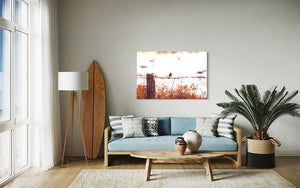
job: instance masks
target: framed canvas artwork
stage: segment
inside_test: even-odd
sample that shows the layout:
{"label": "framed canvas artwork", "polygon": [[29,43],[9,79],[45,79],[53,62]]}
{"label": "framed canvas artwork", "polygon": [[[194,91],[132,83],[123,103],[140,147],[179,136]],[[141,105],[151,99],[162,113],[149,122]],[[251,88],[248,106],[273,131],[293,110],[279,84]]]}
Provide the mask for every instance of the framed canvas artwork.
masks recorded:
{"label": "framed canvas artwork", "polygon": [[203,51],[137,51],[137,85],[136,87],[137,91],[137,99],[207,99],[207,52]]}

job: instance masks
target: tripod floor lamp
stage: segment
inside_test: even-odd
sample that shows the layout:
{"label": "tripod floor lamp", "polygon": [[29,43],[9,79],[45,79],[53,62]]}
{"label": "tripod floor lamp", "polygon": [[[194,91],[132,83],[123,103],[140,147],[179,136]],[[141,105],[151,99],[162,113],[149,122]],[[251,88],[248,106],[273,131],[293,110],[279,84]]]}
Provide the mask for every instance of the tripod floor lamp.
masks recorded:
{"label": "tripod floor lamp", "polygon": [[88,90],[88,72],[59,72],[58,77],[58,90],[63,91],[71,91],[69,105],[67,121],[65,136],[64,143],[62,159],[62,166],[64,163],[64,158],[67,139],[68,131],[70,120],[70,114],[72,111],[71,126],[71,160],[72,158],[73,141],[74,117],[74,104],[76,101],[76,105],[81,134],[84,149],[85,159],[86,163],[87,163],[87,159],[86,148],[83,133],[83,128],[82,123],[80,118],[80,114],[78,100],[77,91],[86,90]]}

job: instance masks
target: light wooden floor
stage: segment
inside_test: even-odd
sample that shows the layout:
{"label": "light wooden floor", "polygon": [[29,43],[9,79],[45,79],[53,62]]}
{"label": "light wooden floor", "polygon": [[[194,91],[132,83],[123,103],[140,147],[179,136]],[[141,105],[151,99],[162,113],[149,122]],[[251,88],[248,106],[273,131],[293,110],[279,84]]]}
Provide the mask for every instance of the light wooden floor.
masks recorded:
{"label": "light wooden floor", "polygon": [[[61,188],[68,187],[75,178],[81,169],[103,169],[103,159],[91,160],[89,161],[88,165],[85,164],[83,158],[73,158],[73,162],[67,162],[66,168],[55,167],[45,172],[41,172],[38,168],[31,168],[19,176],[11,182],[5,186],[9,188],[30,187],[50,187]],[[276,166],[275,171],[292,183],[297,187],[300,187],[300,156],[295,157],[289,156],[287,157],[276,157]],[[145,160],[132,158],[128,156],[115,156],[111,164],[114,165],[106,168],[110,169],[143,169],[145,164]],[[192,169],[203,168],[202,165],[192,164],[154,164],[152,169]],[[229,160],[223,159],[212,160],[212,169],[232,169],[236,168]],[[244,166],[240,168],[249,168]]]}

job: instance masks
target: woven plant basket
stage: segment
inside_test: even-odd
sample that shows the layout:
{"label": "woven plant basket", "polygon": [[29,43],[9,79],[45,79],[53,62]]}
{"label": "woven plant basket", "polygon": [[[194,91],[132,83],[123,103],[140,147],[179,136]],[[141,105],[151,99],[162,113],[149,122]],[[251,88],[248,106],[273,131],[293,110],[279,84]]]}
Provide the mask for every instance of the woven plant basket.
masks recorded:
{"label": "woven plant basket", "polygon": [[271,140],[255,140],[248,137],[246,139],[242,139],[246,141],[247,147],[246,165],[251,167],[258,168],[274,168],[275,166],[275,146],[280,146],[281,144],[278,139],[274,138],[269,139]]}

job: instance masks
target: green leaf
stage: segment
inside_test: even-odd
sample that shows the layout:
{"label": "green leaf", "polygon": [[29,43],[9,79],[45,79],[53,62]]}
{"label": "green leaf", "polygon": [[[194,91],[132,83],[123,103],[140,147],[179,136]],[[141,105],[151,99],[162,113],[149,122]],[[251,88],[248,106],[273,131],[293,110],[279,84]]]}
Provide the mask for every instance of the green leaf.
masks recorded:
{"label": "green leaf", "polygon": [[299,113],[300,105],[298,104],[288,102],[291,100],[298,94],[298,91],[293,91],[290,95],[284,86],[280,91],[277,90],[277,86],[265,91],[262,98],[256,85],[242,85],[240,89],[234,89],[237,96],[234,95],[227,90],[225,90],[225,94],[232,100],[231,102],[217,103],[218,106],[224,109],[221,113],[224,116],[234,113],[236,114],[240,114],[246,118],[250,123],[255,133],[257,138],[266,138],[267,131],[271,125],[275,120],[283,115],[289,115],[294,116],[300,118],[300,111]]}

